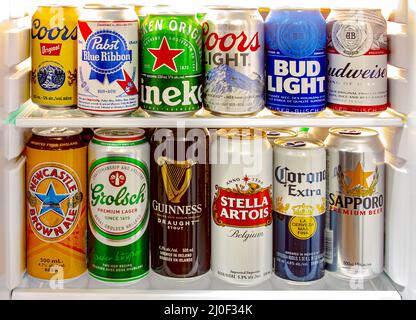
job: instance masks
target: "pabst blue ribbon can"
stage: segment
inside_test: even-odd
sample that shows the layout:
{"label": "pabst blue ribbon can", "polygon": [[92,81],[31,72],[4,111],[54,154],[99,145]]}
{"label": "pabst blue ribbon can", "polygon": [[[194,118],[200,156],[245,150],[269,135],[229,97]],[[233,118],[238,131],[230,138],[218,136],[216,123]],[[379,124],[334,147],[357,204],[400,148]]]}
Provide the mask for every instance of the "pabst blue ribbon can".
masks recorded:
{"label": "pabst blue ribbon can", "polygon": [[145,136],[145,131],[141,129],[97,129],[89,146],[88,154],[89,162],[89,205],[88,218],[89,226],[88,249],[88,269],[91,276],[96,279],[108,283],[125,283],[139,280],[148,274],[149,266],[148,224],[149,220],[149,198],[150,190],[149,181],[150,147]]}
{"label": "pabst blue ribbon can", "polygon": [[345,278],[366,279],[373,278],[383,272],[384,252],[384,214],[385,192],[384,188],[385,172],[385,150],[377,131],[363,128],[335,128],[330,130],[330,134],[326,140],[328,168],[328,211],[325,236],[326,246],[326,268],[337,275]]}
{"label": "pabst blue ribbon can", "polygon": [[225,282],[241,285],[256,285],[270,278],[272,267],[272,173],[273,151],[264,131],[253,129],[221,129],[217,133],[211,146],[212,215],[211,228],[212,249],[211,260],[211,268],[214,275]]}
{"label": "pabst blue ribbon can", "polygon": [[265,24],[267,92],[266,105],[273,112],[284,115],[315,115],[326,108],[326,23],[319,9],[273,9],[267,17]]}
{"label": "pabst blue ribbon can", "polygon": [[138,20],[133,8],[126,6],[113,6],[92,5],[84,7],[78,25],[78,107],[85,112],[98,115],[122,115],[132,112],[138,108],[138,92],[139,26]]}
{"label": "pabst blue ribbon can", "polygon": [[264,23],[257,8],[250,8],[217,6],[210,7],[203,23],[205,77],[204,96],[204,107],[214,113],[228,115],[242,115],[253,114],[261,110],[264,106]]}
{"label": "pabst blue ribbon can", "polygon": [[326,204],[326,155],[324,145],[320,140],[299,137],[274,141],[274,183],[273,187],[274,197],[274,207],[273,211],[274,227],[273,251],[274,257],[274,270],[276,275],[284,279],[297,282],[304,282],[318,280],[324,276],[324,239]]}
{"label": "pabst blue ribbon can", "polygon": [[376,115],[386,110],[389,105],[388,100],[388,88],[387,69],[388,51],[387,24],[380,10],[364,9],[341,9],[333,10],[327,20],[328,40],[328,106],[337,113],[352,115]]}

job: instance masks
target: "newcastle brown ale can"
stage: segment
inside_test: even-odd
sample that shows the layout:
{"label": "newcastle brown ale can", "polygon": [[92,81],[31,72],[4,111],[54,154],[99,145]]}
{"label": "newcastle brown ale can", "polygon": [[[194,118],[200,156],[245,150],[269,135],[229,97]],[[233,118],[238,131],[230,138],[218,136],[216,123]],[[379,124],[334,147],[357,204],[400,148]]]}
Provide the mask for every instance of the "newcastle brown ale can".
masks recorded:
{"label": "newcastle brown ale can", "polygon": [[188,278],[200,276],[207,272],[210,268],[210,169],[208,153],[209,137],[207,129],[156,129],[151,139],[151,191],[151,262],[153,271],[163,276],[178,278]]}

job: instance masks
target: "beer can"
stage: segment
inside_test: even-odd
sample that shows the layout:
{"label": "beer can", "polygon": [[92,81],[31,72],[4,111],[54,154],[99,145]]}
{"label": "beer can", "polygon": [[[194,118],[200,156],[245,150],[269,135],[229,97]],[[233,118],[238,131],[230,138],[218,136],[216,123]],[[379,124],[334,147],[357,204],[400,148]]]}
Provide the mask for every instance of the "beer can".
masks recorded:
{"label": "beer can", "polygon": [[328,38],[328,107],[336,113],[343,115],[363,115],[374,116],[388,109],[388,87],[387,70],[388,52],[387,23],[380,10],[370,9],[333,9],[327,20]]}
{"label": "beer can", "polygon": [[204,107],[211,112],[222,115],[247,115],[256,113],[264,108],[264,25],[262,17],[256,8],[233,7],[227,6],[211,6],[208,11],[203,24],[205,74],[204,87]]}
{"label": "beer can", "polygon": [[88,269],[91,276],[95,279],[109,283],[124,283],[136,281],[147,275],[149,270],[149,256],[148,233],[147,229],[149,217],[149,158],[150,148],[143,129],[97,129],[89,146],[88,154],[89,162],[89,210]]}
{"label": "beer can", "polygon": [[138,32],[139,26],[138,19],[132,7],[124,6],[86,5],[81,15],[78,25],[78,108],[87,113],[106,116],[121,116],[132,112],[139,108],[138,98],[139,38]]}
{"label": "beer can", "polygon": [[149,11],[141,27],[141,53],[142,57],[141,72],[141,105],[144,110],[162,116],[184,116],[195,113],[202,107],[202,33],[201,26],[193,13],[178,12],[172,7],[160,7]]}
{"label": "beer can", "polygon": [[385,151],[377,131],[363,128],[354,129],[344,128],[335,128],[330,130],[330,134],[326,140],[328,168],[328,212],[326,224],[326,268],[341,277],[367,279],[372,278],[383,272],[384,250],[384,189]]}
{"label": "beer can", "polygon": [[49,109],[59,109],[76,107],[77,103],[77,23],[79,15],[78,9],[74,6],[66,6],[50,5],[48,6],[39,6],[32,18],[31,42],[32,76],[31,75],[32,90],[31,97],[33,102],[38,105]]}
{"label": "beer can", "polygon": [[256,285],[270,278],[272,269],[272,186],[273,182],[272,173],[272,148],[266,137],[265,132],[257,129],[220,129],[216,134],[211,146],[211,166],[212,174],[211,178],[212,210],[211,233],[212,244],[211,267],[214,276],[228,283],[240,285]]}
{"label": "beer can", "polygon": [[82,129],[54,128],[34,128],[32,132],[32,136],[26,146],[26,191],[27,213],[27,271],[30,277],[42,280],[62,280],[75,279],[86,272],[86,231],[87,217],[86,213],[87,157],[87,144],[81,135]]}
{"label": "beer can", "polygon": [[152,179],[151,188],[151,213],[150,217],[151,235],[151,256],[152,270],[163,276],[178,278],[189,278],[201,276],[210,270],[210,265],[210,167],[208,155],[209,141],[208,131],[204,129],[157,129],[151,139],[151,153],[153,157],[151,164]]}
{"label": "beer can", "polygon": [[307,138],[290,138],[292,139],[276,140],[274,144],[274,172],[273,199],[274,207],[273,212],[274,228],[273,239],[274,271],[276,275],[284,279],[297,282],[305,282],[317,280],[324,276],[324,239],[326,204],[326,155],[324,144],[319,140]]}
{"label": "beer can", "polygon": [[326,23],[319,9],[272,9],[265,22],[266,56],[266,74],[267,78],[266,105],[272,112],[282,115],[295,116],[315,115],[325,109],[326,103]]}
{"label": "beer can", "polygon": [[266,132],[266,135],[268,140],[271,144],[273,146],[275,140],[278,139],[288,139],[293,138],[297,136],[297,132],[293,130],[289,129],[283,129],[267,128],[261,129]]}

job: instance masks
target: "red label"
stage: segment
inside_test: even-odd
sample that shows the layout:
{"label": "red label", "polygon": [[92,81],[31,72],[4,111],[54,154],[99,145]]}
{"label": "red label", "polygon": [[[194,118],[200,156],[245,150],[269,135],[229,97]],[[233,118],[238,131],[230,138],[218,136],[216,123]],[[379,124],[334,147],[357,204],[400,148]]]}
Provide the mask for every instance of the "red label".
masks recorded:
{"label": "red label", "polygon": [[237,51],[242,52],[249,50],[253,52],[257,51],[260,47],[259,35],[257,31],[250,40],[243,30],[239,35],[232,33],[228,33],[221,37],[217,33],[213,32],[209,33],[209,25],[206,21],[203,26],[203,35],[206,36],[205,45],[206,50],[212,50],[216,47],[223,52],[227,52],[235,48]]}
{"label": "red label", "polygon": [[328,106],[330,109],[339,111],[360,112],[381,112],[386,110],[389,106],[389,104],[378,105],[370,106],[350,105],[346,105],[330,103],[329,102]]}
{"label": "red label", "polygon": [[213,217],[216,224],[220,226],[226,226],[244,228],[258,227],[270,225],[272,222],[271,207],[272,209],[271,192],[271,187],[256,190],[254,193],[242,192],[237,192],[231,189],[226,189],[216,186],[217,191],[213,205]]}
{"label": "red label", "polygon": [[40,44],[41,50],[41,54],[44,56],[59,56],[61,52],[62,44],[60,43],[42,43]]}

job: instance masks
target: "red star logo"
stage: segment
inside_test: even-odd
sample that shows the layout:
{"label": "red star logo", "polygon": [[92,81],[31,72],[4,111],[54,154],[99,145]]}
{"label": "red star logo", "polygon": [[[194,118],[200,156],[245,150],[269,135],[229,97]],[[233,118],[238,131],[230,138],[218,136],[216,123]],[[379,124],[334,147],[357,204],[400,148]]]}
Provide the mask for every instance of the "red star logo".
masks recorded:
{"label": "red star logo", "polygon": [[156,58],[153,67],[153,71],[155,71],[162,67],[164,65],[170,69],[175,72],[177,72],[176,64],[175,63],[174,59],[181,54],[184,50],[185,49],[170,49],[169,44],[166,38],[167,37],[163,37],[162,43],[158,49],[153,48],[149,48],[148,51]]}
{"label": "red star logo", "polygon": [[243,179],[243,181],[247,184],[250,179],[249,178],[246,174]]}

